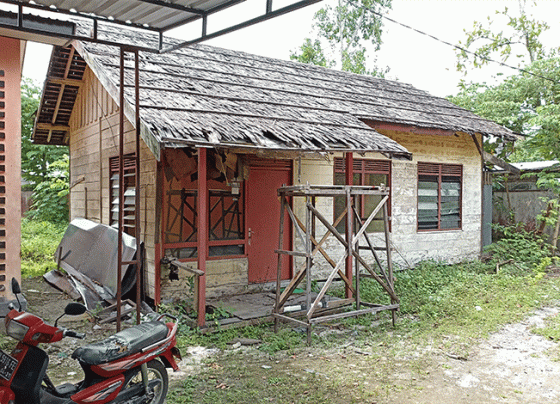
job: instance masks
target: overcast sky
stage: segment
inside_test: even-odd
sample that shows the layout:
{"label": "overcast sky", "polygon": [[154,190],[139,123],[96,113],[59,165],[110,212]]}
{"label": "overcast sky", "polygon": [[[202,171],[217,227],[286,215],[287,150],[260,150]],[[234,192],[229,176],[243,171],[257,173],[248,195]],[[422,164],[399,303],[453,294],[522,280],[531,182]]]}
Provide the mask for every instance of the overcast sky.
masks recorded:
{"label": "overcast sky", "polygon": [[[390,66],[389,78],[397,79],[439,96],[455,94],[457,84],[463,76],[455,71],[456,57],[452,48],[433,39],[404,28],[386,20],[383,35],[383,45],[377,56],[379,66]],[[518,0],[393,0],[393,6],[387,15],[395,20],[454,44],[465,38],[464,29],[470,29],[475,20],[485,20],[489,15],[494,18],[496,10],[502,10],[506,7],[518,11]],[[281,59],[289,59],[290,52],[302,44],[304,38],[310,36],[313,14],[328,1],[333,0],[326,0],[317,4],[227,35],[207,42],[208,44]],[[537,6],[531,9],[536,17],[547,22],[552,27],[543,38],[546,45],[560,45],[560,25],[557,20],[560,13],[560,0],[537,0]],[[32,78],[41,84],[44,79],[50,53],[49,47],[36,44],[29,44],[24,67],[24,76]],[[263,6],[263,0],[250,0],[235,9],[235,16],[239,19],[256,14]],[[467,78],[476,81],[491,81],[492,73],[488,68],[483,71],[470,72]],[[219,29],[222,21],[209,19],[209,32]],[[285,0],[274,0],[276,4],[289,3]],[[175,35],[188,35],[188,32],[180,32]],[[506,69],[504,73],[511,73]]]}

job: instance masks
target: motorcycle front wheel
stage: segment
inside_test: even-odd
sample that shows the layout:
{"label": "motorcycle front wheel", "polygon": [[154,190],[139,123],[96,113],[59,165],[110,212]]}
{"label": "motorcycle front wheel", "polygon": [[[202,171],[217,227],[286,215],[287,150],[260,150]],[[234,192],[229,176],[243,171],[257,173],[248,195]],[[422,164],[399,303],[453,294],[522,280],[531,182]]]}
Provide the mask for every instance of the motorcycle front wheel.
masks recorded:
{"label": "motorcycle front wheel", "polygon": [[[163,404],[165,400],[168,390],[168,374],[164,365],[158,360],[153,360],[147,363],[148,371],[148,382],[151,386],[154,381],[160,381],[154,386],[153,391],[154,395],[152,400],[147,403],[152,404]],[[142,384],[142,375],[139,367],[136,373],[129,381],[123,390]]]}

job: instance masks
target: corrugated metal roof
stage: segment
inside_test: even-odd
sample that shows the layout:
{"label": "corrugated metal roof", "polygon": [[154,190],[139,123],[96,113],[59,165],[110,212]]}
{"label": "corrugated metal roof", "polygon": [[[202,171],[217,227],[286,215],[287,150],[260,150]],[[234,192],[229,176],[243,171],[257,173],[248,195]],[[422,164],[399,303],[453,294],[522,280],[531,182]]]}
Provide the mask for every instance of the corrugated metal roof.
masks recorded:
{"label": "corrugated metal roof", "polygon": [[551,161],[546,161],[526,162],[512,163],[510,164],[514,166],[522,171],[540,171],[558,164],[559,162],[555,160]]}
{"label": "corrugated metal roof", "polygon": [[[218,7],[233,2],[229,0],[168,0],[164,1],[152,0],[102,0],[98,1],[82,0],[35,0],[33,3],[60,10],[71,11],[84,14],[93,14],[114,21],[127,22],[148,27],[165,30],[169,27],[199,16]],[[29,1],[19,1],[23,3],[32,3]]]}
{"label": "corrugated metal roof", "polygon": [[[1,12],[7,13],[5,5],[11,5],[10,13],[16,15],[4,21],[0,20],[0,31],[9,32],[9,36],[22,39],[26,34],[28,39],[58,45],[61,38],[108,44],[159,53],[167,52],[226,34],[248,26],[253,25],[316,3],[322,0],[296,0],[287,4],[282,0],[281,7],[273,7],[273,0],[262,0],[262,8],[258,3],[255,8],[263,13],[236,14],[236,18],[229,18],[225,25],[212,26],[214,15],[226,15],[232,12],[229,8],[246,0],[102,0],[98,1],[80,0],[0,0]],[[142,30],[148,34],[157,34],[155,40],[141,46],[134,43],[115,43],[97,36],[99,25],[123,26]],[[60,21],[71,19],[77,23],[85,20],[89,21],[88,29],[72,33],[62,32],[52,29],[53,19]],[[189,39],[177,42],[170,46],[164,34],[170,30],[187,25],[194,22],[198,23],[189,32]],[[29,26],[30,17],[41,20],[41,25]],[[196,34],[197,26],[200,31]]]}

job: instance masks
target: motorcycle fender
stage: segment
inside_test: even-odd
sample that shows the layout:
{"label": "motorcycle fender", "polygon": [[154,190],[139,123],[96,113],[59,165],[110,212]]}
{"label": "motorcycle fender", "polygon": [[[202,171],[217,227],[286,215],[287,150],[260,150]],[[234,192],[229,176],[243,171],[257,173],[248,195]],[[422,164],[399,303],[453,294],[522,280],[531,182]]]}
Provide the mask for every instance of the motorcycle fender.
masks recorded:
{"label": "motorcycle fender", "polygon": [[13,391],[9,388],[7,387],[0,387],[0,404],[7,404],[11,401],[15,401],[15,395]]}
{"label": "motorcycle fender", "polygon": [[125,379],[124,374],[119,375],[102,381],[79,392],[72,396],[71,399],[78,404],[104,404],[114,400],[124,385]]}
{"label": "motorcycle fender", "polygon": [[164,363],[165,363],[166,367],[172,367],[174,371],[178,371],[179,369],[178,365],[177,365],[173,354],[172,349],[168,349],[160,354],[160,358],[163,359]]}

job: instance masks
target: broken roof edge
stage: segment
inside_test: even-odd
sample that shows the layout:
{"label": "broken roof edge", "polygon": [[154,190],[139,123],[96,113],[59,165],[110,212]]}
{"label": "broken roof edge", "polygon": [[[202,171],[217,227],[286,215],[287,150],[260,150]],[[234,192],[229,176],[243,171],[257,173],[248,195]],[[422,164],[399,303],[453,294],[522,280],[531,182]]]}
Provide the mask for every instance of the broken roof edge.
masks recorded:
{"label": "broken roof edge", "polygon": [[[194,147],[217,148],[215,147],[237,148],[249,150],[265,149],[271,151],[300,151],[306,153],[337,152],[355,152],[359,153],[374,152],[383,154],[401,159],[412,160],[412,155],[401,145],[397,145],[404,150],[386,149],[352,148],[342,146],[338,147],[315,148],[305,149],[298,147],[267,147],[255,145],[247,145],[235,143],[222,142],[218,144],[216,143],[200,141],[190,141],[173,138],[159,137],[143,119],[140,114],[140,135],[142,139],[157,160],[160,161],[161,157],[161,149],[167,147],[183,147],[186,145]],[[96,60],[96,54],[91,53],[85,48],[83,43],[77,40],[72,42],[72,44],[80,56],[81,56],[112,99],[118,106],[120,97],[119,88],[110,78]],[[128,102],[125,96],[124,115],[135,128],[135,106]],[[381,136],[384,136],[374,129],[364,125],[363,129],[373,131]],[[179,146],[172,146],[175,142]]]}
{"label": "broken roof edge", "polygon": [[419,134],[428,134],[448,136],[460,133],[466,134],[470,136],[477,135],[488,137],[494,136],[505,140],[514,142],[518,140],[523,140],[525,136],[510,130],[505,127],[485,118],[480,117],[479,121],[484,121],[494,126],[504,129],[503,133],[498,133],[498,131],[480,130],[474,130],[467,128],[459,128],[452,125],[436,124],[429,122],[426,123],[417,121],[413,124],[405,119],[381,120],[377,118],[368,117],[363,115],[355,115],[361,120],[377,130],[387,130],[407,132]]}
{"label": "broken roof edge", "polygon": [[335,148],[337,147],[318,149],[303,149],[300,147],[269,147],[265,148],[260,146],[245,144],[221,142],[215,143],[191,140],[162,137],[161,140],[163,149],[168,148],[183,148],[187,147],[200,148],[212,148],[217,149],[224,148],[255,152],[262,151],[285,153],[295,153],[300,155],[309,154],[317,154],[322,155],[326,153],[357,153],[361,154],[370,153],[377,153],[382,154],[390,158],[412,160],[412,153],[405,151],[400,152],[393,150],[372,149],[358,148]]}

